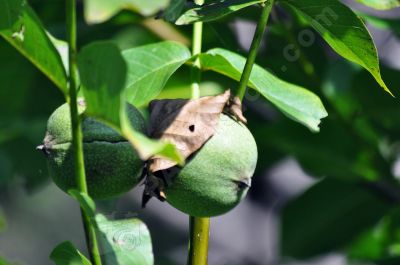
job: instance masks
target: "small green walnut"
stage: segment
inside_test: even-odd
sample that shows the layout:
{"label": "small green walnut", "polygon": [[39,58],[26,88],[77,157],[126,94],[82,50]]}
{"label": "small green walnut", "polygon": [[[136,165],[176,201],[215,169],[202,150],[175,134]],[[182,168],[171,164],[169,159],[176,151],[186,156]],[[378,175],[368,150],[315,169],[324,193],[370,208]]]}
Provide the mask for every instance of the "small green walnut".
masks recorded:
{"label": "small green walnut", "polygon": [[201,217],[217,216],[227,212],[239,204],[239,203],[246,195],[251,183],[251,178],[255,170],[258,155],[256,143],[251,133],[243,123],[239,122],[224,114],[221,114],[218,126],[215,134],[193,155],[188,159],[186,164],[176,175],[171,177],[171,183],[167,184],[164,190],[166,196],[166,200],[174,207],[192,216]]}
{"label": "small green walnut", "polygon": [[[137,153],[133,148],[129,142],[113,129],[89,117],[85,116],[84,111],[85,107],[83,102],[79,101],[79,111],[82,115],[82,124],[84,157],[86,176],[89,195],[95,199],[104,199],[117,196],[132,189],[140,180],[143,164]],[[74,170],[74,162],[71,142],[72,138],[70,112],[69,104],[64,104],[55,110],[48,120],[47,131],[44,141],[43,149],[47,155],[48,165],[50,174],[56,185],[61,189],[66,192],[71,189],[77,188]],[[143,132],[145,131],[145,123],[143,118],[138,110],[132,106],[128,105],[128,117],[134,129]]]}

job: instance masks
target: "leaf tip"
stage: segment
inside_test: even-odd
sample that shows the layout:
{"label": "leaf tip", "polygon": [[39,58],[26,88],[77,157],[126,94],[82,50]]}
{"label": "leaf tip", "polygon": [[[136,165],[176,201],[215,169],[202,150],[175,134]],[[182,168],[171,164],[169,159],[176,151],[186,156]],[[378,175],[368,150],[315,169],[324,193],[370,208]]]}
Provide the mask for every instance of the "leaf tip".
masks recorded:
{"label": "leaf tip", "polygon": [[396,97],[389,89],[385,89],[385,91],[389,93],[393,98],[397,98]]}
{"label": "leaf tip", "polygon": [[381,82],[380,83],[381,87],[386,91],[384,92],[387,92],[391,97],[396,98],[396,97],[386,85],[383,81]]}

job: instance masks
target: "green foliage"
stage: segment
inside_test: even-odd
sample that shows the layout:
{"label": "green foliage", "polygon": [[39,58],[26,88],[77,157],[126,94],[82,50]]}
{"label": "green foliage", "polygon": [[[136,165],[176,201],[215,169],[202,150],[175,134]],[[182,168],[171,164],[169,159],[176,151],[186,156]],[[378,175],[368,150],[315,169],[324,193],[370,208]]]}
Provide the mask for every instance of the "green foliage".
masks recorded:
{"label": "green foliage", "polygon": [[385,256],[390,254],[390,244],[389,246],[390,238],[390,224],[387,219],[383,219],[374,227],[366,231],[359,236],[350,246],[347,251],[349,258],[353,260],[378,260]]}
{"label": "green foliage", "polygon": [[129,218],[121,220],[108,220],[107,217],[101,214],[95,214],[96,208],[95,203],[90,197],[75,190],[71,190],[70,194],[78,201],[82,208],[90,218],[96,230],[96,234],[101,248],[100,254],[105,265],[121,264],[142,265],[154,265],[154,260],[150,232],[145,224],[137,218]]}
{"label": "green foliage", "polygon": [[356,0],[359,2],[367,6],[380,10],[393,9],[391,8],[399,7],[400,5],[400,1],[398,0]]}
{"label": "green foliage", "polygon": [[5,217],[1,211],[0,212],[0,233],[4,231],[6,229],[7,225],[7,223]]}
{"label": "green foliage", "polygon": [[50,259],[57,265],[91,265],[91,262],[80,252],[75,248],[71,242],[66,241],[58,245],[52,252],[50,256]]}
{"label": "green foliage", "polygon": [[22,8],[22,4],[26,4],[21,0],[17,1],[6,1],[4,0],[0,2],[3,16],[2,14],[0,21],[0,29],[2,30],[7,29],[13,26],[15,22],[17,22],[19,14],[20,14]]}
{"label": "green foliage", "polygon": [[[148,159],[151,155],[158,154],[182,163],[180,155],[172,144],[154,141],[148,138],[136,130],[131,126],[127,116],[125,105],[126,99],[126,94],[124,86],[127,74],[127,69],[126,62],[123,58],[121,53],[115,45],[109,42],[102,42],[89,45],[83,48],[79,55],[78,59],[82,85],[82,89],[84,93],[87,105],[87,111],[88,115],[95,117],[106,123],[116,129],[130,141],[143,159]],[[155,59],[150,56],[150,58],[142,58],[147,61]],[[107,58],[107,63],[102,59]],[[143,72],[145,77],[148,73]],[[119,71],[114,72],[115,68]],[[139,77],[136,81],[140,80]]]}
{"label": "green foliage", "polygon": [[4,40],[0,38],[0,82],[2,89],[0,89],[0,183],[0,189],[11,187],[17,183],[22,184],[28,191],[32,191],[43,185],[48,179],[45,160],[35,148],[42,141],[46,128],[46,120],[48,115],[64,100],[63,96],[49,80],[27,60],[10,45]]}
{"label": "green foliage", "polygon": [[0,265],[21,265],[20,263],[10,262],[2,257],[0,255]]}
{"label": "green foliage", "polygon": [[[203,22],[208,22],[212,21],[217,20],[225,16],[233,13],[247,7],[257,4],[265,2],[265,0],[233,0],[229,1],[219,0],[207,4],[203,6],[192,7],[187,10],[180,16],[176,19],[175,24],[182,25],[189,24],[202,21]],[[168,20],[168,17],[165,18]]]}
{"label": "green foliage", "polygon": [[121,53],[117,46],[111,42],[100,42],[91,44],[82,48],[78,60],[82,87],[87,105],[86,109],[88,114],[94,116],[102,121],[106,121],[115,126],[120,128],[120,112],[125,112],[125,103],[123,95],[124,83],[126,72],[126,64],[121,55]]}
{"label": "green foliage", "polygon": [[101,255],[105,265],[121,264],[140,265],[154,265],[154,260],[151,239],[149,230],[143,222],[136,218],[131,218],[120,220],[108,220],[105,216],[98,214],[96,217],[97,231],[100,247],[101,245]]}
{"label": "green foliage", "polygon": [[148,0],[144,1],[140,0],[84,0],[85,10],[85,18],[88,23],[100,23],[104,22],[112,17],[122,10],[130,10],[135,11],[145,16],[152,15],[159,11],[163,8],[168,4],[168,0]]}
{"label": "green foliage", "polygon": [[366,189],[359,183],[349,183],[332,179],[324,179],[313,186],[303,194],[291,202],[286,207],[283,213],[282,226],[282,251],[284,255],[288,255],[299,258],[309,258],[324,253],[330,250],[339,250],[352,240],[359,234],[378,222],[384,214],[388,213],[392,207],[391,203],[379,197],[379,193],[375,193],[371,190]]}
{"label": "green foliage", "polygon": [[168,21],[173,22],[177,20],[182,13],[184,9],[186,4],[186,0],[171,0],[170,3],[163,13],[163,18]]}
{"label": "green foliage", "polygon": [[[286,115],[290,118],[301,123],[314,131],[319,131],[320,120],[328,115],[319,98],[313,93],[299,86],[285,82],[266,70],[259,66],[255,65],[251,74],[249,82],[249,86],[256,90]],[[211,50],[204,54],[200,55],[201,64],[203,70],[211,70],[220,73],[238,81],[245,63],[245,58],[230,51],[216,48]]]}
{"label": "green foliage", "polygon": [[87,216],[92,217],[94,217],[96,212],[96,207],[95,203],[89,195],[87,194],[74,189],[72,189],[68,191],[68,194],[76,200],[77,200],[80,205],[82,209],[82,210],[86,212]]}
{"label": "green foliage", "polygon": [[[283,211],[282,251],[284,255],[302,259],[337,250],[346,252],[351,262],[361,262],[377,264],[399,264],[399,219],[394,206],[387,201],[389,194],[375,188],[384,183],[396,191],[399,187],[398,180],[393,176],[392,165],[399,153],[400,117],[398,101],[377,88],[367,70],[387,92],[391,86],[395,95],[399,71],[382,68],[385,84],[381,76],[377,53],[371,37],[362,20],[338,0],[279,0],[280,4],[296,15],[289,19],[285,10],[278,11],[269,27],[268,43],[260,50],[259,65],[254,68],[249,85],[264,97],[255,102],[248,99],[246,117],[260,149],[259,172],[263,171],[280,159],[288,155],[293,156],[307,173],[323,179],[291,202]],[[84,0],[84,11],[87,22],[104,24],[87,27],[79,20],[78,40],[85,45],[79,56],[79,68],[81,81],[80,93],[87,99],[89,115],[111,126],[138,149],[144,158],[158,154],[183,162],[173,145],[152,140],[132,128],[127,119],[126,100],[145,110],[147,103],[155,98],[189,97],[190,77],[183,64],[191,65],[190,52],[183,45],[171,42],[158,42],[164,39],[189,39],[190,32],[185,28],[159,21],[153,26],[149,17],[164,9],[163,15],[166,20],[184,24],[200,21],[209,22],[204,27],[204,50],[212,49],[200,56],[203,70],[210,70],[203,74],[202,95],[214,94],[229,87],[234,90],[237,84],[226,77],[238,81],[246,59],[230,51],[241,53],[238,38],[226,24],[237,18],[254,22],[258,14],[257,8],[243,8],[264,2],[260,0],[206,1],[206,5],[196,6],[182,0],[169,1],[165,0]],[[0,192],[19,183],[16,178],[23,177],[25,187],[36,187],[47,179],[42,157],[34,150],[45,130],[46,117],[64,98],[33,66],[45,74],[63,93],[67,95],[67,44],[49,34],[43,24],[57,37],[63,36],[63,5],[32,1],[43,23],[24,0],[0,0],[0,35],[23,55],[13,52],[5,41],[0,41],[0,95]],[[71,195],[80,202],[81,207],[96,222],[106,264],[153,264],[153,257],[148,229],[139,221],[131,219],[112,221],[99,214],[96,219],[94,203],[89,197],[72,190]],[[296,36],[304,25],[312,26],[340,56],[363,67],[366,71],[331,58],[324,53],[324,46],[299,47],[300,58],[290,63],[282,54],[284,47],[297,41]],[[56,248],[52,255],[56,264],[91,264],[67,241]],[[399,35],[400,29],[398,21],[360,14],[369,23]],[[389,9],[399,6],[398,0],[357,0],[362,4],[378,9]],[[321,134],[311,134],[304,128],[284,118],[265,104],[265,98],[283,114],[317,132],[321,119],[329,115],[321,125]],[[90,43],[99,39],[109,39],[114,42]],[[221,46],[230,50],[214,49]],[[11,264],[1,259],[0,264]],[[121,52],[117,47],[126,49]]]}
{"label": "green foliage", "polygon": [[1,257],[0,258],[0,265],[9,265],[9,264],[6,260]]}
{"label": "green foliage", "polygon": [[399,36],[400,32],[400,24],[399,20],[391,18],[380,18],[361,13],[360,14],[360,15],[366,22],[367,23],[379,29],[381,29],[393,32],[396,36]]}
{"label": "green foliage", "polygon": [[147,103],[158,95],[164,87],[167,81],[176,70],[191,57],[189,50],[184,45],[173,42],[159,42],[161,43],[152,44],[126,50],[121,53],[127,65],[127,76],[125,86],[126,99],[130,103],[136,106],[141,106]]}
{"label": "green foliage", "polygon": [[376,226],[372,227],[363,233],[350,243],[347,249],[347,255],[350,260],[359,261],[372,261],[377,264],[398,264],[400,254],[399,237],[399,227],[400,221],[399,208],[397,207],[383,218]]}
{"label": "green foliage", "polygon": [[255,128],[255,134],[272,140],[266,140],[268,147],[276,149],[284,153],[290,154],[296,157],[305,171],[316,177],[322,177],[326,176],[351,181],[359,179],[368,179],[372,180],[381,177],[374,160],[374,157],[370,157],[368,148],[365,146],[360,146],[355,140],[356,138],[349,135],[348,129],[341,124],[339,120],[329,118],[324,121],[324,129],[318,134],[311,134],[299,126],[286,122],[281,122],[267,128],[263,127]]}
{"label": "green foliage", "polygon": [[31,7],[27,4],[25,0],[12,1],[4,0],[0,0],[0,35],[4,38],[36,66],[51,80],[60,88],[63,93],[67,94],[67,84],[66,73],[60,56],[57,50],[53,44],[50,37],[43,27],[39,19],[34,12]]}
{"label": "green foliage", "polygon": [[316,0],[307,0],[303,1],[289,0],[281,0],[281,3],[298,14],[310,24],[338,54],[351,61],[360,65],[370,72],[381,86],[389,93],[392,94],[382,79],[380,72],[379,61],[377,51],[371,36],[362,20],[348,7],[336,0],[326,0],[322,1]]}
{"label": "green foliage", "polygon": [[[353,76],[353,82],[352,91],[354,95],[357,95],[357,100],[360,105],[373,124],[380,129],[384,129],[385,131],[392,132],[392,138],[397,139],[397,132],[400,132],[400,112],[398,99],[394,98],[388,97],[376,90],[370,91],[367,96],[364,92],[365,87],[371,86],[371,80],[365,72],[360,72]],[[394,86],[398,84],[398,71],[392,70],[385,70],[384,73],[387,81]]]}

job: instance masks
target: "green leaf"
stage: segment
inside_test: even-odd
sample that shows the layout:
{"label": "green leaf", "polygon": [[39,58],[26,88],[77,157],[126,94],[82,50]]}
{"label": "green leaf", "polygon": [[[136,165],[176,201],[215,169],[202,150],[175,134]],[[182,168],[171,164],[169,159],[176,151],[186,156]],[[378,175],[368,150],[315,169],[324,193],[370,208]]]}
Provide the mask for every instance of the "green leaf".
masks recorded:
{"label": "green leaf", "polygon": [[305,171],[314,177],[324,177],[337,178],[346,181],[353,181],[362,179],[375,180],[380,178],[382,173],[379,169],[385,165],[378,164],[379,160],[375,157],[370,155],[370,150],[365,144],[363,145],[356,141],[354,136],[347,131],[346,128],[335,119],[328,117],[324,122],[324,128],[319,134],[311,134],[306,130],[296,124],[285,121],[277,122],[265,128],[259,125],[254,127],[254,135],[268,144],[268,149],[276,149],[285,154],[289,154],[295,157]]}
{"label": "green leaf", "polygon": [[356,0],[359,2],[365,5],[375,9],[382,10],[386,10],[394,8],[400,6],[400,1],[398,0]]}
{"label": "green leaf", "polygon": [[[286,115],[290,118],[301,123],[314,131],[319,131],[320,120],[327,116],[326,110],[318,96],[304,88],[284,81],[257,65],[255,65],[252,71],[248,85],[257,91],[272,103]],[[217,48],[200,55],[202,69],[215,71],[239,81],[245,62],[245,58],[232,52],[223,49]]]}
{"label": "green leaf", "polygon": [[[400,258],[398,257],[393,257],[395,258],[390,258],[382,260],[376,261],[375,260],[375,264],[380,265],[398,265],[400,262]],[[357,264],[358,263],[354,264],[357,265]]]}
{"label": "green leaf", "polygon": [[127,68],[124,60],[121,55],[120,51],[116,45],[110,42],[97,42],[83,47],[78,57],[78,63],[81,80],[81,84],[87,105],[86,110],[89,115],[92,115],[101,120],[108,122],[117,127],[120,127],[120,111],[124,111],[124,104],[123,91]]}
{"label": "green leaf", "polygon": [[39,19],[34,12],[31,7],[27,4],[25,0],[0,0],[0,35],[4,38],[38,68],[54,83],[59,87],[64,94],[67,94],[67,81],[66,72],[63,65],[62,60],[57,50],[54,46],[52,42]]}
{"label": "green leaf", "polygon": [[[383,93],[380,90],[374,89],[369,93],[364,93],[366,87],[370,87],[374,88],[378,86],[370,81],[373,81],[366,72],[361,72],[354,76],[352,88],[353,97],[357,97],[357,103],[360,104],[363,110],[363,116],[368,118],[374,122],[375,126],[379,126],[380,130],[384,129],[384,132],[387,137],[389,133],[394,136],[393,139],[398,139],[398,134],[400,131],[400,112],[399,103],[397,98],[388,97]],[[388,83],[394,85],[398,84],[399,70],[390,70],[385,68],[383,71]],[[393,91],[397,94],[399,90],[398,89]]]}
{"label": "green leaf", "polygon": [[[366,111],[376,113],[377,109],[373,108],[381,98],[386,99],[385,103],[393,101],[387,111],[394,111],[396,99],[388,96],[383,90],[373,89],[368,93],[362,93],[368,85],[372,83],[373,88],[378,86],[366,71],[362,71],[363,74],[361,78],[364,82],[360,87],[359,94],[352,95],[351,90],[353,83],[353,78],[357,71],[352,68],[361,69],[345,60],[340,60],[327,68],[321,87],[325,97],[325,101],[331,103],[329,112],[334,114],[323,120],[323,128],[319,134],[311,134],[297,124],[284,120],[279,121],[272,124],[256,124],[251,132],[269,146],[265,148],[278,150],[287,155],[294,156],[308,174],[314,177],[332,177],[350,181],[363,179],[374,180],[390,175],[387,162],[383,160],[379,153],[371,152],[371,146],[378,146],[382,139],[381,135],[376,135],[373,125],[366,117]],[[364,110],[360,110],[360,103],[364,97],[371,98],[371,104]],[[387,117],[396,118],[400,122],[399,115],[387,115]],[[395,81],[398,74],[393,75]],[[400,112],[390,112],[396,114]]]}
{"label": "green leaf", "polygon": [[20,263],[10,262],[4,258],[0,256],[0,265],[21,265]]}
{"label": "green leaf", "polygon": [[6,260],[1,257],[0,258],[0,265],[9,265],[9,264]]}
{"label": "green leaf", "polygon": [[304,259],[325,253],[338,250],[363,232],[377,223],[385,214],[389,212],[392,206],[389,202],[380,198],[379,193],[375,194],[370,190],[360,184],[343,182],[333,179],[324,179],[313,186],[299,197],[289,203],[283,211],[282,220],[282,235],[281,248],[284,255]]}
{"label": "green leaf", "polygon": [[368,230],[363,233],[353,242],[350,245],[347,249],[347,254],[350,260],[379,260],[385,258],[388,256],[391,238],[390,234],[396,231],[391,231],[389,219],[386,217],[374,227]]}
{"label": "green leaf", "polygon": [[[147,228],[143,222],[136,218],[112,221],[110,221],[104,216],[100,214],[95,215],[95,204],[90,197],[76,190],[70,190],[69,194],[73,197],[78,200],[82,208],[94,221],[94,225],[101,249],[101,255],[106,264],[111,264],[152,265],[154,261],[151,242],[150,234]],[[76,265],[81,264],[85,265],[89,264],[85,257],[68,242],[64,242],[55,249],[51,255],[51,259],[58,265]]]}
{"label": "green leaf", "polygon": [[[154,154],[158,154],[183,164],[183,160],[178,151],[173,144],[169,143],[152,140],[132,128],[127,117],[126,108],[126,100],[124,87],[127,74],[127,64],[116,45],[111,42],[97,42],[84,47],[81,51],[78,57],[78,63],[81,79],[81,87],[85,97],[87,108],[86,113],[106,123],[122,134],[127,139],[128,139],[138,152],[142,159],[146,160]],[[154,60],[154,58],[146,58],[142,57],[141,60]]]}
{"label": "green leaf", "polygon": [[85,20],[90,24],[101,23],[106,21],[115,15],[122,10],[130,10],[138,13],[142,15],[147,16],[152,15],[165,8],[168,4],[169,0],[109,0],[84,0],[84,10]]}
{"label": "green leaf", "polygon": [[396,36],[400,36],[400,22],[398,19],[390,18],[378,17],[362,13],[358,13],[364,21],[368,24],[378,29],[380,29],[393,32]]}
{"label": "green leaf", "polygon": [[78,201],[80,205],[83,210],[89,217],[95,217],[96,207],[95,203],[88,194],[84,193],[74,189],[68,191],[68,194]]}
{"label": "green leaf", "polygon": [[381,77],[378,54],[372,38],[365,25],[361,19],[348,7],[336,0],[304,0],[300,1],[296,0],[280,0],[282,4],[295,12],[306,20],[324,39],[332,48],[336,52],[343,57],[348,60],[358,64],[370,72],[383,89],[392,95]]}
{"label": "green leaf", "polygon": [[12,1],[8,0],[1,0],[0,3],[1,16],[0,17],[0,30],[8,29],[12,27],[20,18],[18,17],[21,15],[23,7],[26,3],[24,0],[16,0]]}
{"label": "green leaf", "polygon": [[102,258],[105,262],[105,264],[118,264],[141,265],[154,265],[154,260],[151,239],[149,230],[143,222],[136,218],[109,221],[105,216],[98,214],[96,217],[98,232],[99,244],[102,251]]}
{"label": "green leaf", "polygon": [[7,225],[5,218],[2,212],[0,210],[0,232],[2,232],[6,229]]}
{"label": "green leaf", "polygon": [[169,5],[164,11],[162,17],[166,20],[171,22],[175,22],[179,17],[182,13],[186,4],[186,0],[171,0]]}
{"label": "green leaf", "polygon": [[49,33],[47,33],[48,36],[51,41],[58,52],[61,58],[66,73],[68,73],[69,69],[69,46],[67,42],[56,38]]}
{"label": "green leaf", "polygon": [[128,102],[136,106],[141,106],[156,98],[161,91],[172,74],[184,63],[189,59],[191,55],[189,50],[184,45],[174,42],[167,41],[143,46],[123,51],[122,55],[127,65],[126,97]]}
{"label": "green leaf", "polygon": [[400,246],[399,242],[400,236],[400,208],[398,206],[392,211],[381,221],[375,226],[361,234],[356,240],[350,243],[346,250],[348,259],[356,261],[373,261],[374,264],[387,265],[391,264],[395,265],[399,264],[400,258]]}
{"label": "green leaf", "polygon": [[177,149],[174,144],[166,142],[154,140],[151,139],[142,134],[135,132],[128,120],[125,116],[121,121],[121,125],[122,133],[133,145],[142,157],[143,160],[145,160],[152,156],[157,154],[164,157],[172,160],[178,162],[178,164],[183,165],[184,161],[180,153]]}
{"label": "green leaf", "polygon": [[75,248],[71,242],[66,241],[58,245],[52,252],[50,256],[50,259],[57,265],[91,265],[91,262],[82,254]]}
{"label": "green leaf", "polygon": [[228,1],[224,0],[220,0],[218,1],[214,1],[213,3],[207,4],[189,9],[178,18],[175,23],[178,25],[183,25],[201,21],[205,22],[214,21],[239,10],[256,4],[265,2],[267,0],[232,0]]}

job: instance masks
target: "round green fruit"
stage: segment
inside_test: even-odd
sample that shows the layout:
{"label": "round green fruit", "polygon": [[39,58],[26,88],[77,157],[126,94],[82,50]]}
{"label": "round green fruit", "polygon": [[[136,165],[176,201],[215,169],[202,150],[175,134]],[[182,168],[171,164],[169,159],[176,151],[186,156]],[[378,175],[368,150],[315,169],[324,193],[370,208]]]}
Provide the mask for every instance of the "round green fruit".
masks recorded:
{"label": "round green fruit", "polygon": [[[79,104],[79,111],[83,115],[82,122],[84,158],[87,184],[89,195],[94,199],[104,199],[117,196],[132,189],[140,180],[143,164],[137,153],[130,144],[118,133],[113,129],[91,118],[84,115],[84,104],[81,100]],[[43,148],[47,155],[48,165],[50,174],[56,185],[61,189],[66,192],[71,189],[77,189],[74,166],[74,161],[71,142],[72,138],[70,112],[69,104],[64,104],[57,109],[49,118]],[[143,118],[137,109],[128,104],[128,117],[134,129],[143,132],[145,131],[145,123]]]}
{"label": "round green fruit", "polygon": [[251,178],[255,170],[257,159],[257,148],[256,143],[251,133],[244,124],[238,122],[227,115],[221,114],[218,126],[215,134],[188,160],[186,164],[171,180],[164,190],[167,201],[176,208],[192,216],[201,217],[217,216],[226,213],[237,205],[246,195],[251,183]]}

